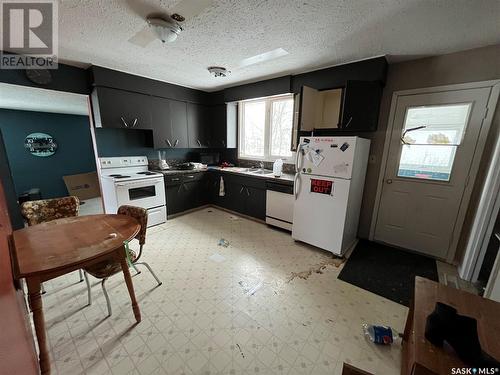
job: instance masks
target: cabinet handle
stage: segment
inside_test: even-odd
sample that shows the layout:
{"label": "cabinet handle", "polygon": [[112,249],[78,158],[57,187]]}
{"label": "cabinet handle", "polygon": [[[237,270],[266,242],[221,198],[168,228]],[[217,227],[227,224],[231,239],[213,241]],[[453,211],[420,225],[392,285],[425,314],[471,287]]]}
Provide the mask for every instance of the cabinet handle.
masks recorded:
{"label": "cabinet handle", "polygon": [[169,139],[165,139],[165,141],[169,147],[172,147],[171,143]]}
{"label": "cabinet handle", "polygon": [[220,141],[222,142],[222,146],[225,147],[226,147],[225,141],[224,140]]}
{"label": "cabinet handle", "polygon": [[201,147],[201,143],[200,140],[197,140],[198,145]]}
{"label": "cabinet handle", "polygon": [[178,181],[181,179],[177,178],[172,178],[171,181]]}
{"label": "cabinet handle", "polygon": [[174,148],[175,147],[178,145],[179,141],[177,138],[174,144]]}
{"label": "cabinet handle", "polygon": [[250,196],[250,193],[247,187],[246,188],[247,196]]}
{"label": "cabinet handle", "polygon": [[193,175],[189,175],[185,177],[190,178],[191,178],[191,179],[195,177]]}
{"label": "cabinet handle", "polygon": [[135,127],[137,124],[138,120],[139,119],[135,118],[133,123],[132,126],[133,127]]}
{"label": "cabinet handle", "polygon": [[177,192],[178,194],[183,186],[183,184],[180,184]]}
{"label": "cabinet handle", "polygon": [[120,117],[121,120],[125,127],[128,127],[129,126],[127,122],[125,121],[124,117]]}
{"label": "cabinet handle", "polygon": [[239,193],[241,194],[245,187],[243,186],[242,186]]}
{"label": "cabinet handle", "polygon": [[350,124],[353,118],[353,116],[351,116],[348,121],[343,127],[343,128],[347,128]]}

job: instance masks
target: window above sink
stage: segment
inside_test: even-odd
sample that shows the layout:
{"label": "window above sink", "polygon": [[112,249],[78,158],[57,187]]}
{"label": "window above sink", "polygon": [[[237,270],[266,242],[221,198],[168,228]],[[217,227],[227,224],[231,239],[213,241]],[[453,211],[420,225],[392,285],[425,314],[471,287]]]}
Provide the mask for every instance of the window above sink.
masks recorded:
{"label": "window above sink", "polygon": [[240,101],[238,106],[239,110],[239,119],[238,123],[239,131],[238,157],[241,159],[273,161],[279,158],[289,161],[293,158],[291,149],[294,102],[292,94],[283,95],[250,100]]}

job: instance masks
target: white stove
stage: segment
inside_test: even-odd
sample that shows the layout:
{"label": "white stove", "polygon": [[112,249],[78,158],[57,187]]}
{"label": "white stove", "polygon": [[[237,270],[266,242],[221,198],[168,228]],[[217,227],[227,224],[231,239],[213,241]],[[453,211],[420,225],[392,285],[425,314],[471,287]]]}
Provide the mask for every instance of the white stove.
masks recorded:
{"label": "white stove", "polygon": [[162,173],[148,171],[148,160],[146,156],[132,156],[130,157],[120,157],[100,158],[100,175],[102,190],[104,201],[104,209],[106,213],[116,213],[120,205],[131,205],[146,208],[148,211],[148,227],[166,222],[166,202],[163,175]]}

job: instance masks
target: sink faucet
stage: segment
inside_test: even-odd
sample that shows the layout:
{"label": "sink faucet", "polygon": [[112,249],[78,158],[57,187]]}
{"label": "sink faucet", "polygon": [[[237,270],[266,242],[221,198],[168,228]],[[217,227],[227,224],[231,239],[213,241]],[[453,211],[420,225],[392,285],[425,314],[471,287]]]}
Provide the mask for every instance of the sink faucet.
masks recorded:
{"label": "sink faucet", "polygon": [[259,163],[259,167],[260,169],[264,169],[264,162],[260,161]]}

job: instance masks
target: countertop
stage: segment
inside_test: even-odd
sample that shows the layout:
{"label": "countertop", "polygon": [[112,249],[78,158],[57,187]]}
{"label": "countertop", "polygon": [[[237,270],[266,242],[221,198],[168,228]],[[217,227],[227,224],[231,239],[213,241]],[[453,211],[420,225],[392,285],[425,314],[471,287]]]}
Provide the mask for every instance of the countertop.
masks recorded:
{"label": "countertop", "polygon": [[240,175],[250,177],[265,179],[271,181],[279,181],[288,184],[293,184],[294,178],[294,174],[287,174],[283,173],[281,177],[275,177],[271,174],[265,175],[252,173],[248,171],[248,168],[238,167],[229,167],[225,168],[217,167],[209,167],[203,169],[181,170],[155,170],[153,171],[162,173],[167,176],[171,175],[188,174],[205,172],[210,171],[215,171]]}

